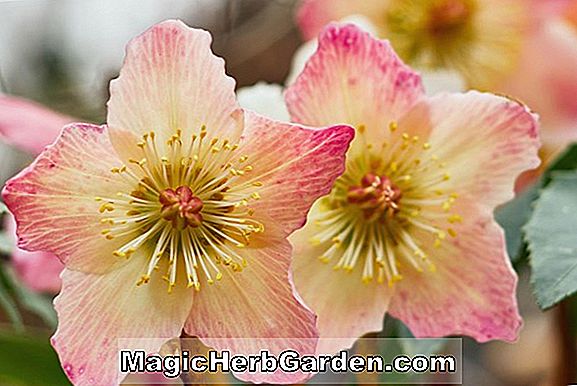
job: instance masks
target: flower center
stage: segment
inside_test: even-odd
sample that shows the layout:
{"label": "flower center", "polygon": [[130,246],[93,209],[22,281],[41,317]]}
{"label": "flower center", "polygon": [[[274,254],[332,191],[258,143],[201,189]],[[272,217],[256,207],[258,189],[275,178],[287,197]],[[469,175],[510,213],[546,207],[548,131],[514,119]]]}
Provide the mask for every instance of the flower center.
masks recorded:
{"label": "flower center", "polygon": [[384,213],[392,217],[399,209],[399,202],[402,195],[400,189],[385,175],[381,176],[371,173],[367,173],[361,180],[361,184],[349,187],[347,197],[348,203],[355,204],[362,210],[366,219],[372,221],[380,217]]}
{"label": "flower center", "polygon": [[187,286],[199,290],[203,279],[209,284],[221,279],[223,268],[239,273],[248,263],[241,250],[250,243],[251,235],[265,231],[263,225],[252,218],[254,211],[250,206],[251,202],[260,199],[258,189],[264,184],[249,175],[253,167],[247,163],[248,155],[237,155],[239,146],[225,139],[216,138],[208,139],[206,130],[203,126],[199,132],[185,139],[179,129],[166,143],[159,142],[154,132],[146,133],[137,145],[142,155],[141,160],[131,159],[128,164],[113,168],[111,172],[134,187],[132,191],[118,193],[118,197],[96,197],[102,204],[99,211],[103,216],[101,223],[107,227],[101,233],[108,239],[119,243],[113,254],[119,258],[130,258],[138,252],[138,258],[148,258],[148,267],[136,285],[148,284],[152,273],[166,267],[167,271],[163,277],[168,283],[169,293],[177,283],[177,272],[185,273]]}
{"label": "flower center", "polygon": [[200,212],[203,207],[203,203],[201,199],[193,195],[192,190],[187,186],[180,186],[175,190],[169,188],[162,191],[159,196],[159,200],[161,204],[161,215],[163,219],[171,222],[174,228],[183,229],[189,226],[194,228],[200,226],[203,218]]}
{"label": "flower center", "polygon": [[472,5],[470,1],[456,0],[444,0],[432,4],[429,12],[428,29],[431,34],[441,37],[451,33],[459,33],[461,29],[467,25],[472,13]]}
{"label": "flower center", "polygon": [[453,211],[458,196],[451,191],[450,176],[446,169],[447,165],[439,159],[430,143],[422,141],[419,136],[399,132],[397,122],[390,122],[388,139],[380,144],[368,143],[363,127],[359,127],[357,145],[364,144],[365,148],[357,148],[356,156],[350,157],[345,173],[337,180],[330,195],[320,200],[311,214],[312,224],[316,232],[310,243],[320,246],[323,252],[319,259],[325,263],[332,263],[335,270],[352,271],[361,264],[363,282],[368,283],[375,279],[379,283],[387,282],[391,286],[403,277],[402,271],[412,269],[422,272],[426,270],[435,272],[434,255],[447,236],[456,237],[457,233],[451,225],[462,221],[461,216]]}
{"label": "flower center", "polygon": [[429,66],[435,68],[442,68],[452,64],[453,54],[461,53],[464,48],[474,39],[473,22],[473,16],[475,12],[476,0],[443,0],[423,1],[419,2],[402,0],[393,0],[386,16],[386,23],[390,32],[390,38],[402,57],[413,64]]}

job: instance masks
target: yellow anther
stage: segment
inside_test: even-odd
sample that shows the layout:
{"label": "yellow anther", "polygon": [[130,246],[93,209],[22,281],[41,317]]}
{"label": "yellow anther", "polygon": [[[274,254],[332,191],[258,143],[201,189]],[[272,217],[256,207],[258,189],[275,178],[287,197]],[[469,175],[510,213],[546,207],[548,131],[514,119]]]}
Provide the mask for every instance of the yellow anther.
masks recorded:
{"label": "yellow anther", "polygon": [[219,281],[222,279],[222,273],[220,272],[219,271],[216,275],[216,280]]}
{"label": "yellow anther", "polygon": [[244,155],[239,158],[239,162],[241,162],[241,163],[246,161],[248,158],[248,156],[246,155]]}
{"label": "yellow anther", "polygon": [[398,170],[398,166],[397,162],[393,161],[392,163],[391,161],[390,168],[392,172],[396,172]]}
{"label": "yellow anther", "polygon": [[396,131],[398,127],[398,125],[396,121],[391,121],[389,124],[389,130],[392,132]]}
{"label": "yellow anther", "polygon": [[424,150],[429,150],[431,148],[431,144],[427,142],[422,145],[424,146],[422,146]]}
{"label": "yellow anther", "polygon": [[453,214],[448,217],[448,221],[451,223],[461,223],[463,221],[462,216],[461,216],[457,214]]}
{"label": "yellow anther", "polygon": [[251,198],[256,199],[254,200],[259,200],[261,197],[259,193],[258,192],[254,192],[251,194]]}
{"label": "yellow anther", "polygon": [[249,172],[253,170],[253,166],[249,165],[247,165],[244,169],[244,171]]}
{"label": "yellow anther", "polygon": [[441,245],[441,240],[439,239],[435,239],[434,244],[433,242],[433,246],[436,248],[439,248]]}
{"label": "yellow anther", "polygon": [[331,260],[326,256],[323,255],[318,257],[321,262],[326,264],[327,263]]}
{"label": "yellow anther", "polygon": [[450,175],[447,173],[446,172],[443,176],[443,181],[446,181],[450,179]]}
{"label": "yellow anther", "polygon": [[405,133],[402,134],[402,139],[406,141],[409,140],[410,137],[409,134]]}
{"label": "yellow anther", "polygon": [[143,284],[149,283],[150,277],[149,275],[142,275],[140,279],[137,283],[136,285],[139,286]]}
{"label": "yellow anther", "polygon": [[312,237],[309,239],[309,243],[311,243],[313,245],[318,245],[322,242],[321,241],[319,238],[315,237]]}
{"label": "yellow anther", "polygon": [[456,231],[454,229],[450,228],[447,229],[448,234],[452,237],[456,237],[457,235]]}
{"label": "yellow anther", "polygon": [[256,181],[252,183],[252,185],[258,187],[262,187],[263,185],[263,183],[259,181]]}
{"label": "yellow anther", "polygon": [[436,264],[430,263],[428,267],[430,272],[434,273],[437,272],[437,269],[435,265]]}
{"label": "yellow anther", "polygon": [[113,211],[114,209],[114,207],[112,203],[107,202],[107,203],[102,204],[99,209],[100,214],[101,213],[103,213],[106,211]]}
{"label": "yellow anther", "polygon": [[359,124],[361,125],[358,125],[357,129],[359,133],[363,134],[364,133],[366,128],[364,124]]}

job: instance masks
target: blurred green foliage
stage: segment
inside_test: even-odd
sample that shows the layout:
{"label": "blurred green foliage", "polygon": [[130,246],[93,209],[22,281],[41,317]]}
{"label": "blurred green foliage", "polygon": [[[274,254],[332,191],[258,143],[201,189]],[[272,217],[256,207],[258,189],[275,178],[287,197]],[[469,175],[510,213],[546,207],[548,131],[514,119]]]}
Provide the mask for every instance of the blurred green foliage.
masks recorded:
{"label": "blurred green foliage", "polygon": [[8,333],[4,331],[0,333],[0,384],[33,386],[35,385],[49,386],[71,385],[62,370],[55,352],[50,345],[48,336],[38,335],[40,336]]}

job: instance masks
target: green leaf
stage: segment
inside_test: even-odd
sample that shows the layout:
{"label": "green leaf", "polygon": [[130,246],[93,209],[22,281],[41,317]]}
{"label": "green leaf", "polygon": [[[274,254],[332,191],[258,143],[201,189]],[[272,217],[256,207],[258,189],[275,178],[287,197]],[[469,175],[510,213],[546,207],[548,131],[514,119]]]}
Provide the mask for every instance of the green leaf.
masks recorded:
{"label": "green leaf", "polygon": [[530,255],[530,262],[532,269],[532,275],[531,279],[538,304],[543,309],[551,307],[566,297],[577,291],[577,240],[575,228],[575,219],[577,219],[577,171],[553,172],[546,177],[550,180],[548,185],[542,192],[536,203],[533,216],[525,228],[526,238]]}
{"label": "green leaf", "polygon": [[540,181],[540,186],[543,187],[547,186],[551,181],[552,177],[552,173],[559,171],[566,171],[577,170],[577,142],[571,145],[548,167]]}
{"label": "green leaf", "polygon": [[15,294],[23,308],[37,315],[45,322],[47,326],[53,329],[57,324],[57,316],[53,306],[52,299],[46,295],[33,292],[21,285],[16,285],[14,288]]}
{"label": "green leaf", "polygon": [[21,385],[31,386],[36,385],[51,385],[55,386],[64,385],[70,385],[60,366],[58,359],[54,351],[50,345],[48,337],[34,337],[17,334],[8,334],[4,332],[0,334],[0,384]]}
{"label": "green leaf", "polygon": [[19,330],[23,330],[23,323],[21,315],[16,303],[12,295],[12,288],[8,279],[7,281],[7,275],[5,263],[0,260],[0,309],[8,318],[12,324],[15,329]]}
{"label": "green leaf", "polygon": [[552,173],[577,169],[577,144],[572,144],[547,168],[541,177],[535,184],[519,194],[512,200],[496,209],[495,214],[496,221],[504,228],[508,253],[511,259],[515,263],[519,262],[526,254],[527,246],[524,237],[523,227],[531,217],[533,213],[533,203],[539,196],[539,192],[550,183]]}
{"label": "green leaf", "polygon": [[13,248],[13,244],[6,233],[0,231],[0,254],[10,255],[12,252]]}
{"label": "green leaf", "polygon": [[532,205],[534,201],[538,196],[538,186],[536,184],[522,192],[517,197],[506,204],[498,208],[495,212],[495,217],[497,221],[505,231],[506,243],[508,254],[510,258],[513,262],[518,262],[524,254],[525,248],[523,237],[522,227],[527,223],[532,213],[533,209]]}

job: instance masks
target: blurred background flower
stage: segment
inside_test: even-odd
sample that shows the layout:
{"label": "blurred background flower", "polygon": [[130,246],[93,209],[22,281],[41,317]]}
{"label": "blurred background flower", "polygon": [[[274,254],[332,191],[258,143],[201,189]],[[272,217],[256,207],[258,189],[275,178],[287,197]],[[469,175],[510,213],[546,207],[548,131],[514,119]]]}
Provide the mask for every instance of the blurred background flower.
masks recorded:
{"label": "blurred background flower", "polygon": [[[0,93],[34,101],[66,117],[98,123],[104,122],[109,80],[117,76],[127,41],[155,23],[168,18],[180,18],[189,25],[209,29],[214,37],[213,50],[227,60],[227,72],[237,80],[238,88],[261,82],[284,84],[289,73],[293,56],[298,47],[315,36],[325,22],[361,14],[373,24],[381,38],[390,38],[404,59],[425,69],[447,67],[450,71],[441,73],[441,88],[453,89],[469,85],[508,93],[521,99],[542,115],[545,141],[554,152],[577,136],[577,71],[577,44],[574,39],[577,29],[577,1],[501,0],[487,1],[486,25],[481,26],[486,36],[451,60],[429,54],[442,52],[426,44],[424,51],[430,56],[413,55],[411,48],[404,46],[411,38],[407,23],[420,15],[419,6],[435,3],[453,4],[437,20],[448,26],[456,24],[456,16],[467,16],[467,12],[459,11],[459,1],[405,1],[413,8],[393,11],[397,30],[388,32],[383,5],[404,3],[397,0],[341,0],[305,1],[303,7],[316,6],[321,12],[308,28],[303,23],[303,9],[297,0],[139,0],[84,2],[72,0],[0,0]],[[36,290],[52,292],[56,287],[45,288],[40,275],[55,275],[48,265],[30,258],[19,259],[10,229],[5,229],[0,238],[0,385],[66,385],[67,381],[48,342],[48,338],[55,326],[50,294],[38,294]],[[562,319],[558,318],[559,310],[540,312],[529,287],[528,270],[520,267],[519,303],[525,323],[519,342],[513,345],[502,343],[476,344],[469,339],[464,342],[465,363],[464,384],[519,385],[557,385],[560,372],[567,371],[566,345],[575,347],[575,342],[562,333]],[[0,179],[2,183],[28,163],[39,149],[35,144],[40,137],[48,144],[55,135],[54,126],[35,126],[37,114],[15,110],[5,114],[10,103],[0,102],[0,148]],[[486,55],[488,37],[506,43],[497,45],[497,55],[489,52],[489,76],[478,74],[483,68],[462,69],[464,55]],[[17,136],[32,126],[37,131],[22,143],[9,138],[2,129],[5,122],[15,122],[22,127],[12,133]],[[239,98],[244,105],[261,111],[271,108],[249,96],[240,91]],[[505,81],[493,81],[494,67],[504,62]],[[271,91],[260,89],[265,101],[280,96],[282,88]],[[276,118],[287,117],[281,107],[269,113]],[[26,265],[36,266],[38,274],[27,274],[35,271],[20,268]],[[295,19],[296,14],[305,34],[303,39]],[[394,322],[387,318],[384,330]],[[4,214],[3,224],[11,222]],[[17,366],[27,358],[29,364]],[[546,5],[546,9],[532,7]]]}

